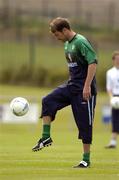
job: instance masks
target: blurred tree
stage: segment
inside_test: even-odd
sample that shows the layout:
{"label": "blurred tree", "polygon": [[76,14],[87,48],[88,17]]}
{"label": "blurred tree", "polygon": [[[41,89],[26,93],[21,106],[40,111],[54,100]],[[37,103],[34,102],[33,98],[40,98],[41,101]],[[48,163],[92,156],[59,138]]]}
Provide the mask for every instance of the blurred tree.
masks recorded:
{"label": "blurred tree", "polygon": [[20,8],[21,7],[17,8],[16,7],[15,19],[16,33],[16,38],[19,42],[21,40],[22,36],[22,28],[23,24],[22,21],[23,23],[22,18],[22,12]]}
{"label": "blurred tree", "polygon": [[116,6],[114,5],[117,5],[113,2],[110,2],[109,4],[108,17],[108,24],[109,30],[114,30],[115,24],[115,16]]}
{"label": "blurred tree", "polygon": [[1,20],[4,27],[5,28],[9,28],[11,23],[10,22],[10,11],[9,4],[10,6],[9,1],[10,0],[4,0],[2,1],[3,5],[3,9],[2,7],[3,11],[2,12],[2,16]]}

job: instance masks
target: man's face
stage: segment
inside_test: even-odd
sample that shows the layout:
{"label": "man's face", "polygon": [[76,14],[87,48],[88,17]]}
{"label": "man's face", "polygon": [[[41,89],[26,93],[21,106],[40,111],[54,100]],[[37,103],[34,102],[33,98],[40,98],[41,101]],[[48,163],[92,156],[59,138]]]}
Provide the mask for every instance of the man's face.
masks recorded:
{"label": "man's face", "polygon": [[57,31],[53,33],[53,34],[57,40],[63,41],[63,42],[67,41],[67,38],[64,32],[62,31],[63,32]]}
{"label": "man's face", "polygon": [[113,61],[115,67],[119,68],[119,55],[116,55]]}

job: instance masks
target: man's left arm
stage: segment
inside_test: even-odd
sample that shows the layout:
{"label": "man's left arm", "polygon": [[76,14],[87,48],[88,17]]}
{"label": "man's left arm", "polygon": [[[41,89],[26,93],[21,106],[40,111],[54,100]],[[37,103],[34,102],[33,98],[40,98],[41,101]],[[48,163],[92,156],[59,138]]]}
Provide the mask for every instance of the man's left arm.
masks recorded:
{"label": "man's left arm", "polygon": [[87,100],[91,97],[91,83],[96,73],[96,69],[97,65],[96,63],[91,63],[93,64],[89,64],[88,67],[87,75],[84,86],[83,91],[83,97],[86,101]]}

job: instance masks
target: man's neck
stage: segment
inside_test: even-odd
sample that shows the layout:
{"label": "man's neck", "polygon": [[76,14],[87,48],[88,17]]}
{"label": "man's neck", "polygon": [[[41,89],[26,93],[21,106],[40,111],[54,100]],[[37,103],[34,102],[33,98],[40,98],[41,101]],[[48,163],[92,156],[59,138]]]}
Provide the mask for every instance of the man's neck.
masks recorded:
{"label": "man's neck", "polygon": [[119,70],[119,66],[115,66],[115,68]]}
{"label": "man's neck", "polygon": [[71,41],[73,39],[76,34],[76,32],[72,31],[69,33],[68,41]]}

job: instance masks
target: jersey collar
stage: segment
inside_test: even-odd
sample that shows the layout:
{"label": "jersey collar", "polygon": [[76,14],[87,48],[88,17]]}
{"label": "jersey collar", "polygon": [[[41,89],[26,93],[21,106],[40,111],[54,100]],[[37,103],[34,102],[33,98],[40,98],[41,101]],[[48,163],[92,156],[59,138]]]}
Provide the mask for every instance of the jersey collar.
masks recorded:
{"label": "jersey collar", "polygon": [[72,37],[73,38],[68,41],[70,44],[75,37],[76,37],[77,33]]}

